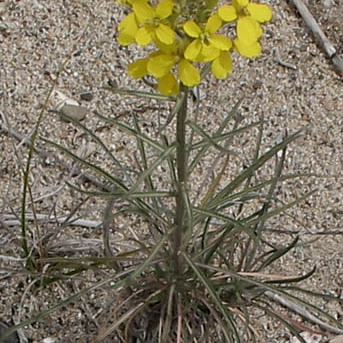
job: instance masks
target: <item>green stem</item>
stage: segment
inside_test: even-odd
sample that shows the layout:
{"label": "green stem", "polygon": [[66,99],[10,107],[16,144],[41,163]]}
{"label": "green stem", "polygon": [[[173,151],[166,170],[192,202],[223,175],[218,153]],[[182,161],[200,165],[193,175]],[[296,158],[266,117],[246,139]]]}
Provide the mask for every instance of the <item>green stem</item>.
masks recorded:
{"label": "green stem", "polygon": [[176,140],[177,142],[177,155],[176,159],[177,169],[177,190],[176,203],[175,222],[176,228],[174,232],[174,275],[177,279],[182,273],[182,267],[180,250],[181,250],[183,243],[183,236],[185,228],[184,225],[185,209],[185,202],[183,194],[183,189],[187,181],[187,154],[185,133],[186,134],[185,126],[187,115],[187,106],[188,88],[185,87],[181,96],[183,97],[181,106],[177,114]]}

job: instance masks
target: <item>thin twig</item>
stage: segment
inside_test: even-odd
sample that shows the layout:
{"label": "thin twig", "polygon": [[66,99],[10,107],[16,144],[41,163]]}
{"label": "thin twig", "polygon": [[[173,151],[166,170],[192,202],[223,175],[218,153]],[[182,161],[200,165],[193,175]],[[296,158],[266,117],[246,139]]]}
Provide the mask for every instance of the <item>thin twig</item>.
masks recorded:
{"label": "thin twig", "polygon": [[312,32],[316,39],[319,44],[331,60],[335,68],[339,75],[343,76],[343,58],[337,54],[337,52],[335,48],[323,32],[311,13],[306,6],[302,0],[290,0],[297,9],[302,17],[305,23]]}
{"label": "thin twig", "polygon": [[325,323],[311,313],[306,309],[305,308],[300,306],[291,300],[274,293],[270,291],[266,291],[264,294],[269,298],[277,302],[293,311],[297,313],[306,319],[315,324],[316,324],[328,332],[334,333],[337,334],[343,334],[343,330],[332,326],[328,324]]}
{"label": "thin twig", "polygon": [[275,61],[279,64],[285,67],[290,69],[297,70],[297,67],[294,65],[288,62],[286,62],[283,60],[282,60],[278,47],[276,47],[273,49],[274,55],[274,61]]}
{"label": "thin twig", "polygon": [[[97,228],[101,226],[102,222],[95,221],[83,219],[79,219],[75,217],[73,217],[69,219],[68,223],[69,225],[80,226],[91,228]],[[68,218],[67,216],[63,216],[54,218],[47,215],[41,214],[36,214],[37,220],[42,221],[52,222],[56,222],[59,224],[64,224],[65,222]],[[21,223],[20,220],[16,219],[12,219],[8,218],[9,219],[2,220],[1,223],[6,225],[8,227],[18,226],[22,224]],[[31,214],[26,214],[26,219],[30,220],[34,220],[34,216]]]}

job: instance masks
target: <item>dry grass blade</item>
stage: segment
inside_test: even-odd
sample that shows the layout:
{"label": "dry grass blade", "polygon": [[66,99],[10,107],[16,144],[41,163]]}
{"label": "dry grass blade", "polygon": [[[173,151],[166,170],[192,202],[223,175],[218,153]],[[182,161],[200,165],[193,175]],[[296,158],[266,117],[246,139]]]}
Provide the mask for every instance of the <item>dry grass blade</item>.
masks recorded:
{"label": "dry grass blade", "polygon": [[105,328],[100,329],[100,333],[93,339],[89,342],[92,343],[101,343],[108,336],[115,331],[116,331],[119,326],[127,321],[131,320],[131,318],[135,316],[155,297],[159,294],[163,292],[163,289],[161,289],[156,291],[147,298],[143,300],[137,305],[133,307],[125,313],[119,318],[111,325]]}

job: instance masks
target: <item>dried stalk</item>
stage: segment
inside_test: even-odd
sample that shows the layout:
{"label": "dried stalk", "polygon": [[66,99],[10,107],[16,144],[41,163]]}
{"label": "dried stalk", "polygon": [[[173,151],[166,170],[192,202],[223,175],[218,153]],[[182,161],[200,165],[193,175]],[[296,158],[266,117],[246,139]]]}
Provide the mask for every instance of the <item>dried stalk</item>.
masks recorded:
{"label": "dried stalk", "polygon": [[331,60],[335,68],[339,75],[343,76],[343,58],[337,54],[337,52],[335,48],[325,35],[311,13],[306,6],[302,0],[291,0],[294,6],[296,7],[303,19],[308,28],[311,30],[317,41],[322,48]]}

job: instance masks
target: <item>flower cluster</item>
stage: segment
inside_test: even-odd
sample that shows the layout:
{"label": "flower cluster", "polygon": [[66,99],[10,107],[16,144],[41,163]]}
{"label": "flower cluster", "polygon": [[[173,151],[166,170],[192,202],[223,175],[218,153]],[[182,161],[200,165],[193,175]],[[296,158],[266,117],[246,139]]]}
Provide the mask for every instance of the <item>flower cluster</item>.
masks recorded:
{"label": "flower cluster", "polygon": [[[198,67],[202,63],[211,63],[211,73],[216,77],[221,79],[226,77],[232,70],[231,50],[235,49],[242,55],[248,57],[257,57],[261,52],[261,46],[259,40],[263,32],[260,24],[270,20],[272,16],[272,11],[268,5],[250,2],[250,0],[234,0],[230,3],[217,7],[218,0],[162,0],[158,2],[153,0],[118,0],[123,4],[129,7],[131,11],[122,21],[118,27],[119,31],[118,42],[125,46],[133,43],[144,46],[153,44],[156,50],[147,57],[136,61],[129,65],[129,74],[136,78],[140,78],[150,74],[157,78],[157,88],[163,95],[173,95],[179,92],[179,80],[185,87],[192,87],[200,83],[201,77]],[[225,24],[236,22],[236,34],[233,40],[218,32]]]}

